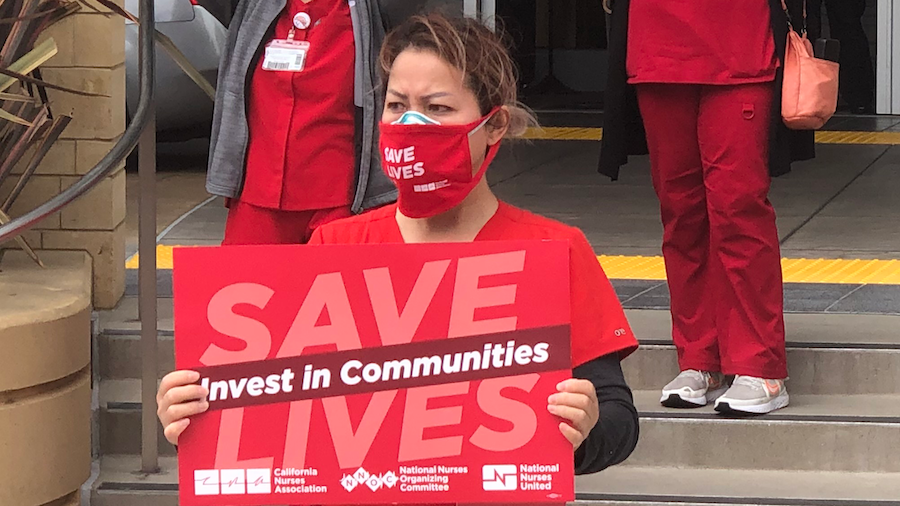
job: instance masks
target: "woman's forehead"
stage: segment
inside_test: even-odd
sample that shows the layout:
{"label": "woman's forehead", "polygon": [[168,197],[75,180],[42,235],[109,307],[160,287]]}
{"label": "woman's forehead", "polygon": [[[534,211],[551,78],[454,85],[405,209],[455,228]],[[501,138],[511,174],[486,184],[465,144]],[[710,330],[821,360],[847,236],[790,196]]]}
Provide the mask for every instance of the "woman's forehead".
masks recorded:
{"label": "woman's forehead", "polygon": [[464,82],[463,75],[461,71],[431,51],[412,49],[408,49],[401,53],[395,60],[390,73],[390,81],[401,83],[427,83],[438,85],[461,87]]}

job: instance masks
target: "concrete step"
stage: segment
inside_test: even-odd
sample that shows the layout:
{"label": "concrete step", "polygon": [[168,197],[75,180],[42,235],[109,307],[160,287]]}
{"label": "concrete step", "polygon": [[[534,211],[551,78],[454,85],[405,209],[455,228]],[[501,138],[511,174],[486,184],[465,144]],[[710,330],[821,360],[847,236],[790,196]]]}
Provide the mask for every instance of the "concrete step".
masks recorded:
{"label": "concrete step", "polygon": [[103,455],[100,462],[100,473],[92,488],[90,506],[178,506],[177,458],[173,457],[163,457],[159,458],[160,472],[156,474],[146,474],[141,472],[141,457],[134,455]]}
{"label": "concrete step", "polygon": [[[141,450],[141,418],[142,414],[141,397],[141,381],[137,379],[126,379],[122,380],[102,380],[100,384],[99,404],[100,408],[100,451],[102,455],[128,454],[132,455],[139,454]],[[161,424],[157,424],[158,438],[158,447],[160,455],[171,456],[176,454],[175,448],[165,438]]]}
{"label": "concrete step", "polygon": [[635,403],[641,415],[641,433],[638,447],[628,461],[629,465],[695,468],[773,469],[792,471],[881,472],[900,473],[900,464],[894,443],[900,441],[900,395],[791,395],[791,406],[765,416],[739,419],[722,417],[708,407],[692,410],[676,410],[662,407],[659,403],[659,391],[635,391]]}
{"label": "concrete step", "polygon": [[[900,394],[900,349],[880,348],[809,347],[802,343],[792,343],[787,353],[790,378],[787,384],[790,393],[816,395]],[[642,345],[641,349],[623,362],[622,366],[629,385],[636,390],[658,390],[671,381],[680,372],[674,345]]]}
{"label": "concrete step", "polygon": [[[837,347],[867,349],[871,348],[886,349],[900,349],[900,314],[837,314],[815,313],[787,313],[785,317],[787,344],[792,347],[829,348]],[[668,310],[626,310],[627,317],[638,339],[644,344],[671,344],[671,317]]]}
{"label": "concrete step", "polygon": [[[819,395],[838,394],[900,394],[900,316],[884,315],[787,314],[786,319],[789,371],[790,375],[789,388],[790,393]],[[641,350],[622,363],[630,386],[636,390],[659,390],[679,373],[677,358],[671,339],[671,319],[668,311],[636,310],[627,312],[629,320],[642,345]]]}
{"label": "concrete step", "polygon": [[[576,481],[577,506],[698,506],[703,505],[760,506],[896,506],[900,500],[900,473],[786,472],[775,470],[701,469],[681,469],[674,467],[650,467],[622,465],[594,475],[578,477]],[[140,458],[136,456],[109,455],[103,457],[98,478],[91,493],[91,506],[177,506],[177,460],[173,457],[160,458],[161,473],[149,475],[140,473]]]}
{"label": "concrete step", "polygon": [[[900,321],[900,316],[878,315],[862,315],[788,314],[786,318],[788,330],[789,362],[791,377],[790,389],[793,394],[900,394]],[[650,390],[661,388],[679,372],[676,355],[671,343],[670,317],[668,311],[637,310],[628,312],[629,320],[642,344],[642,349],[623,363],[630,385],[637,390]],[[140,358],[139,326],[136,322],[136,309],[129,306],[114,318],[106,313],[101,322],[103,330],[99,343],[101,377],[111,379],[139,378],[141,369]],[[171,322],[171,306],[163,310],[164,300],[160,308],[159,371],[161,376],[174,369],[174,346]]]}
{"label": "concrete step", "polygon": [[894,506],[900,503],[900,473],[785,472],[779,470],[687,469],[675,467],[649,467],[622,465],[591,476],[578,477],[575,484],[579,499],[596,505],[613,506],[639,505],[646,506],[732,505],[801,506]]}
{"label": "concrete step", "polygon": [[[826,396],[794,394],[789,407],[766,416],[746,419],[729,419],[718,415],[709,407],[693,410],[674,410],[660,406],[658,391],[635,391],[635,402],[641,415],[641,438],[637,449],[629,460],[630,464],[651,466],[664,465],[711,468],[774,469],[801,471],[900,472],[900,463],[894,445],[884,443],[900,441],[900,395],[836,395]],[[140,450],[140,431],[141,413],[139,380],[105,380],[100,385],[101,428],[100,441],[102,454],[137,454]],[[160,454],[175,455],[175,449],[166,442],[160,429]]]}
{"label": "concrete step", "polygon": [[[142,355],[139,330],[106,329],[99,335],[99,367],[101,379],[140,379],[142,370],[141,359]],[[159,378],[174,370],[175,366],[174,355],[174,339],[172,331],[160,331],[158,335],[158,374]]]}
{"label": "concrete step", "polygon": [[[818,395],[837,394],[900,394],[900,348],[888,343],[872,343],[864,346],[860,344],[790,342],[788,350],[790,378],[788,385],[791,393]],[[643,344],[641,349],[623,362],[623,367],[630,386],[638,391],[660,389],[679,373],[676,352],[671,344]],[[100,336],[100,374],[103,379],[120,379],[139,378],[141,371],[140,337],[132,331],[119,333],[107,331]],[[170,333],[159,333],[159,378],[174,370],[174,339]],[[660,340],[647,340],[652,343]],[[897,324],[900,329],[900,319]]]}

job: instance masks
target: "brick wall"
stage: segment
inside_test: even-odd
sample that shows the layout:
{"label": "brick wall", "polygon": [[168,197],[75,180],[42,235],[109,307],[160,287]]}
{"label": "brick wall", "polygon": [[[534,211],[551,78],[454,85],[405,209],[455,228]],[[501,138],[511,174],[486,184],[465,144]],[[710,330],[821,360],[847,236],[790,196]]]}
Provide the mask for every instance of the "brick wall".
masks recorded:
{"label": "brick wall", "polygon": [[[10,211],[15,217],[36,207],[72,184],[93,167],[112,147],[125,129],[125,66],[124,19],[84,9],[50,28],[47,34],[57,42],[60,52],[42,67],[43,78],[49,82],[81,90],[108,95],[104,97],[86,97],[48,90],[52,113],[71,115],[73,120],[46,158]],[[44,221],[24,236],[34,248],[46,250],[85,250],[92,256],[94,265],[94,305],[99,308],[114,307],[124,292],[125,238],[124,234],[125,204],[125,177],[123,165],[91,192],[62,211]],[[0,197],[4,196],[16,182],[12,176],[0,190]],[[97,4],[98,9],[108,12]]]}

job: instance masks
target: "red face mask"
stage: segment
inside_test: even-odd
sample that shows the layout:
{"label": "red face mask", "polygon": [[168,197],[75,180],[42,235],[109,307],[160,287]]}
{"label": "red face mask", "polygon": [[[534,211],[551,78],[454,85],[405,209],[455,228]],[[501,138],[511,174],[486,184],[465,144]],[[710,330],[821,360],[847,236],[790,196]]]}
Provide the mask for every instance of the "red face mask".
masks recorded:
{"label": "red face mask", "polygon": [[470,136],[484,126],[500,108],[496,108],[485,117],[468,125],[412,124],[380,124],[380,146],[382,157],[382,168],[399,190],[398,204],[401,214],[411,218],[429,218],[448,211],[459,205],[483,178],[488,167],[499,151],[500,142],[490,147],[483,163],[474,176],[469,141]]}

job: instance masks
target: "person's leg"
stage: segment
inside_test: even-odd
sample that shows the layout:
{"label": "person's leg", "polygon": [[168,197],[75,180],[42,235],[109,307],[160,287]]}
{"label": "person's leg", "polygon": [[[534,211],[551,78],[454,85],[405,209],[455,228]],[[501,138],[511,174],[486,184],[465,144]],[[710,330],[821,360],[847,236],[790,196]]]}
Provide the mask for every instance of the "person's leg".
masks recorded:
{"label": "person's leg", "polygon": [[861,21],[866,5],[865,0],[824,0],[832,38],[839,40],[841,45],[840,68],[840,93],[846,103],[856,112],[874,112],[875,75],[869,43]]}
{"label": "person's leg", "polygon": [[275,209],[269,209],[244,203],[238,200],[232,200],[229,205],[229,211],[226,224],[223,246],[248,245],[302,244],[308,241],[307,231],[310,222],[317,211],[283,211]]}
{"label": "person's leg", "polygon": [[645,84],[637,86],[639,104],[646,130],[651,162],[653,184],[660,201],[661,215],[664,228],[663,249],[670,292],[674,342],[677,348],[682,371],[691,369],[718,373],[720,365],[715,322],[715,301],[709,290],[709,224],[697,132],[697,123],[700,87],[689,85]]}
{"label": "person's leg", "polygon": [[709,212],[711,249],[719,264],[722,277],[713,283],[720,295],[719,340],[724,373],[780,380],[787,377],[783,307],[783,293],[779,241],[774,210],[768,199],[769,186],[768,157],[770,115],[773,90],[771,83],[735,86],[705,86],[700,104],[699,125],[699,142],[702,155]]}

